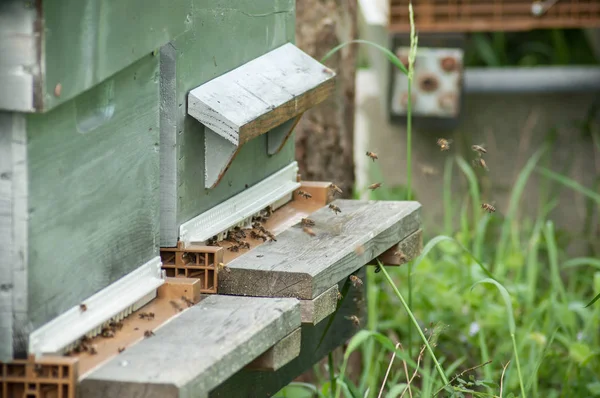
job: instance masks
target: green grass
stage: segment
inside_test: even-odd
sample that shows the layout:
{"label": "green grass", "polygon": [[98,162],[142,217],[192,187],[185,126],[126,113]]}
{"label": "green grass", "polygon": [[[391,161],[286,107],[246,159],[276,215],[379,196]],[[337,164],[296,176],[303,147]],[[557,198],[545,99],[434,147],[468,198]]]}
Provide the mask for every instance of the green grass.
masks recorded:
{"label": "green grass", "polygon": [[[328,357],[328,374],[317,384],[293,383],[278,393],[277,397],[299,398],[304,397],[378,397],[380,390],[386,398],[410,397],[600,397],[600,302],[600,260],[597,252],[585,257],[569,258],[564,241],[550,217],[551,211],[557,207],[560,190],[569,189],[587,198],[590,213],[600,205],[598,192],[544,166],[550,164],[551,139],[528,160],[517,177],[511,192],[507,213],[486,214],[480,207],[482,199],[480,182],[470,165],[461,156],[448,156],[443,177],[444,234],[430,238],[419,257],[403,267],[382,268],[381,274],[367,269],[367,298],[368,324],[349,341],[341,361],[335,361],[333,354]],[[394,189],[385,186],[369,194],[372,200],[403,200],[414,197],[411,186],[411,118],[409,114],[406,156],[408,164],[407,188]],[[499,33],[487,42],[480,38],[478,46],[488,63],[503,65],[511,58],[501,51],[512,43]],[[534,170],[541,178],[539,209],[535,216],[519,212],[524,193]],[[353,43],[370,45],[380,49],[393,64],[410,78],[411,65],[407,70],[392,52],[375,44],[360,40],[339,45],[325,56],[324,60],[345,46]],[[353,378],[346,374],[349,357],[356,352],[362,353],[363,372]],[[468,183],[468,190],[460,195],[452,195],[454,163]],[[563,52],[555,57],[566,63],[577,49],[570,49],[565,38],[555,32],[552,37]],[[369,174],[377,181],[382,181],[382,174],[376,162]],[[402,346],[396,345],[391,337],[399,336]],[[591,233],[581,239],[595,239]],[[455,223],[461,227],[454,232]],[[417,41],[413,31],[413,45]]]}

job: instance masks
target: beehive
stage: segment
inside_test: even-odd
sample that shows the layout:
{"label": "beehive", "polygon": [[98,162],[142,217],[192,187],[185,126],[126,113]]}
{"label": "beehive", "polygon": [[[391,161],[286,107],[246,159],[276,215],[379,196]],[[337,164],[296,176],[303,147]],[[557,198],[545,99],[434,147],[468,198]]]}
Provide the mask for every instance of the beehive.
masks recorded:
{"label": "beehive", "polygon": [[[598,27],[600,23],[600,0],[560,0],[556,2],[550,1],[514,0],[413,0],[413,5],[415,25],[419,32],[462,32],[485,31],[518,31],[549,28],[573,28]],[[409,0],[389,0],[389,31],[395,33],[404,33],[410,31],[409,18]],[[543,9],[543,3],[555,3],[546,10]]]}

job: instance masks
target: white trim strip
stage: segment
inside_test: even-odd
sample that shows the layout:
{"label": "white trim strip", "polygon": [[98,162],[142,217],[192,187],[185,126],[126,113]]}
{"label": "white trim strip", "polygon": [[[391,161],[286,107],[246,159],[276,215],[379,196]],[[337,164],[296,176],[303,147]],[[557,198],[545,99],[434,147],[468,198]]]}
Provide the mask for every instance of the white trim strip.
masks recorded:
{"label": "white trim strip", "polygon": [[247,219],[290,194],[301,186],[297,181],[298,166],[296,161],[292,163],[239,194],[201,214],[180,226],[180,239],[186,246],[190,243],[204,242],[228,229],[237,225],[246,224]]}
{"label": "white trim strip", "polygon": [[62,353],[84,336],[92,337],[100,333],[103,325],[109,321],[122,319],[150,301],[156,296],[156,289],[164,283],[161,270],[161,258],[157,256],[151,260],[95,294],[83,302],[87,307],[86,311],[82,311],[79,305],[70,309],[38,329],[31,333],[29,341],[29,353],[37,356],[45,354],[57,354]]}

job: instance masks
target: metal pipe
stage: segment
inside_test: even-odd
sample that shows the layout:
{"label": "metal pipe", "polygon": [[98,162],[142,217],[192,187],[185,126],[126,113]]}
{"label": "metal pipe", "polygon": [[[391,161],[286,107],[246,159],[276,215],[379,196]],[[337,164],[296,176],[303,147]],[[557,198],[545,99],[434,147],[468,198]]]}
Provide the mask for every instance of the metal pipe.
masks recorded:
{"label": "metal pipe", "polygon": [[600,67],[560,67],[506,68],[466,68],[464,76],[464,93],[528,93],[595,92],[600,93]]}

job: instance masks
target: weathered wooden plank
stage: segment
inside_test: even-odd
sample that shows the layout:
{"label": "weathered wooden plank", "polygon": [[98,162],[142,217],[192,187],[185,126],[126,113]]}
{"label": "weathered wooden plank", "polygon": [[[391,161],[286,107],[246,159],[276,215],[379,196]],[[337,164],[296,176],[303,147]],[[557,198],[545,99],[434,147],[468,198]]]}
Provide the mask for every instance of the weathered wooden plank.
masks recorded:
{"label": "weathered wooden plank", "polygon": [[[354,315],[360,318],[362,326],[367,323],[366,302],[366,288],[365,268],[363,267],[357,274],[365,283],[361,289],[350,288],[340,303],[340,308],[333,314],[317,325],[303,324],[301,328],[302,338],[300,355],[282,368],[275,372],[261,372],[242,370],[209,393],[211,398],[264,397],[272,396],[283,387],[289,383],[324,357],[335,348],[343,344],[359,330],[348,318]],[[341,290],[347,277],[338,283]],[[251,391],[252,395],[247,394]]]}
{"label": "weathered wooden plank", "polygon": [[147,398],[145,397],[202,397],[300,326],[300,308],[298,300],[277,298],[256,298],[212,295],[154,331],[155,335],[140,342],[88,374],[80,383],[81,396],[93,398],[110,396]]}
{"label": "weathered wooden plank", "polygon": [[336,284],[312,300],[301,300],[302,323],[315,325],[334,312],[338,302],[338,294],[339,292],[337,284]]}
{"label": "weathered wooden plank", "polygon": [[300,226],[290,228],[277,236],[277,241],[262,245],[248,253],[235,259],[228,264],[231,272],[220,276],[219,281],[219,292],[225,294],[273,297],[294,297],[302,299],[312,299],[331,287],[338,280],[349,275],[389,248],[420,228],[420,204],[415,202],[372,201],[337,200],[331,203],[341,208],[341,213],[336,215],[326,206],[309,216],[317,224],[312,228],[317,236],[313,237],[304,232]]}
{"label": "weathered wooden plank", "polygon": [[[420,255],[423,246],[422,229],[419,229],[377,257],[380,262],[386,265],[401,265],[413,260]],[[377,265],[377,261],[374,261],[370,264]]]}
{"label": "weathered wooden plank", "polygon": [[279,341],[272,347],[245,367],[246,370],[267,371],[276,371],[288,363],[300,354],[301,346],[301,328],[299,328]]}
{"label": "weathered wooden plank", "polygon": [[47,113],[27,115],[27,140],[29,203],[25,210],[28,217],[28,305],[24,308],[29,312],[28,325],[37,328],[158,255],[159,229],[159,94],[158,74],[159,58],[148,54],[144,58],[82,95]]}

